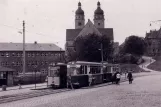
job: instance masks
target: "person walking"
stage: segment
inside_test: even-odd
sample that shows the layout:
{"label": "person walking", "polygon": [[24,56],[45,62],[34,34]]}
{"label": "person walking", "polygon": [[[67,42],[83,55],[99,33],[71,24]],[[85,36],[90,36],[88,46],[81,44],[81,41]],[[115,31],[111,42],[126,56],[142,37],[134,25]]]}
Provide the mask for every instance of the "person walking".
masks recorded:
{"label": "person walking", "polygon": [[129,84],[132,84],[133,79],[132,72],[130,71],[127,76],[128,80],[129,80]]}
{"label": "person walking", "polygon": [[18,81],[19,89],[22,89],[21,84],[22,84],[22,80],[20,78]]}
{"label": "person walking", "polygon": [[120,82],[120,80],[121,76],[119,72],[117,72],[116,77],[116,84],[119,84]]}

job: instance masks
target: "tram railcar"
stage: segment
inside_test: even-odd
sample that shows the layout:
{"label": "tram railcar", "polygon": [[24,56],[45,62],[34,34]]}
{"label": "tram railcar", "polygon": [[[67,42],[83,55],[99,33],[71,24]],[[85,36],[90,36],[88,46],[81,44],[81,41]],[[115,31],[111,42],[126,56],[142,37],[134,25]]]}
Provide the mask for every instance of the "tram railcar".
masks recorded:
{"label": "tram railcar", "polygon": [[115,72],[119,72],[120,71],[119,66],[118,64],[99,63],[95,62],[75,61],[77,62],[69,62],[67,65],[67,78],[70,80],[67,80],[67,86],[71,87],[71,85],[74,87],[83,87],[92,85],[99,84],[106,82],[111,82],[112,80],[112,76]]}
{"label": "tram railcar", "polygon": [[115,72],[119,72],[120,70],[120,68],[118,64],[101,63],[95,62],[75,61],[77,62],[69,62],[68,64],[60,63],[55,64],[55,63],[49,65],[48,72],[48,76],[47,80],[48,86],[55,88],[66,88],[66,87],[70,88],[74,88],[85,87],[97,84],[99,84],[107,82],[112,82],[112,77]]}
{"label": "tram railcar", "polygon": [[48,72],[47,83],[49,87],[56,88],[66,88],[67,86],[66,87],[67,81],[67,65],[63,63],[56,63],[58,64],[53,63],[49,65]]}

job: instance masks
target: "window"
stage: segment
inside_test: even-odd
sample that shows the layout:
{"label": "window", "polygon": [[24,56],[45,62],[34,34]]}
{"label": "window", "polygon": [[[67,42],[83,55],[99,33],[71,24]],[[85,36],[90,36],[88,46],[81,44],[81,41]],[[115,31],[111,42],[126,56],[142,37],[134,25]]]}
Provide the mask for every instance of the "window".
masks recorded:
{"label": "window", "polygon": [[1,66],[4,66],[5,65],[4,62],[1,62]]}
{"label": "window", "polygon": [[44,53],[42,53],[41,56],[44,56]]}
{"label": "window", "polygon": [[35,54],[38,56],[39,56],[39,53]]}
{"label": "window", "polygon": [[35,55],[36,54],[32,53],[32,57],[35,57]]}
{"label": "window", "polygon": [[100,23],[97,24],[100,25]]}
{"label": "window", "polygon": [[4,53],[1,53],[1,56],[4,57],[5,56]]}
{"label": "window", "polygon": [[48,56],[48,53],[45,53],[45,56]]}
{"label": "window", "polygon": [[15,55],[15,53],[12,53],[13,58]]}
{"label": "window", "polygon": [[42,60],[41,65],[44,65],[44,62]]}
{"label": "window", "polygon": [[78,24],[80,27],[82,25],[80,21]]}
{"label": "window", "polygon": [[28,53],[28,57],[31,57],[31,53]]}
{"label": "window", "polygon": [[6,57],[9,57],[9,53],[6,53]]}
{"label": "window", "polygon": [[20,57],[21,56],[20,53],[17,53],[17,57]]}

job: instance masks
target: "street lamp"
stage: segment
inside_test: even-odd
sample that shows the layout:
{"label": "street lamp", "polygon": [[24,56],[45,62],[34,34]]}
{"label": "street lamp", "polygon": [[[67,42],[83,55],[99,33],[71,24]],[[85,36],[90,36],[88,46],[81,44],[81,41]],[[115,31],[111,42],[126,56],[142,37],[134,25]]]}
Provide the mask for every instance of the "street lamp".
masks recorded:
{"label": "street lamp", "polygon": [[103,73],[103,46],[101,42],[101,49],[99,49],[101,52],[101,63],[102,61],[101,73]]}

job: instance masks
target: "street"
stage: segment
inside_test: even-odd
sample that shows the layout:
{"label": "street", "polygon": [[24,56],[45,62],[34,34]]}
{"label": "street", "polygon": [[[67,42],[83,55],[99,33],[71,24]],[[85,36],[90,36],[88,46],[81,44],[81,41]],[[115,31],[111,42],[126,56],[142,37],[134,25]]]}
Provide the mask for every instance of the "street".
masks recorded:
{"label": "street", "polygon": [[161,88],[160,82],[161,80],[161,75],[159,72],[158,75],[154,75],[141,77],[135,78],[134,83],[132,84],[128,84],[128,82],[121,83],[120,85],[110,85],[102,87],[96,88],[85,89],[81,89],[65,92],[38,97],[7,103],[1,104],[0,106],[3,107],[159,107],[161,104],[161,92],[160,94]]}

